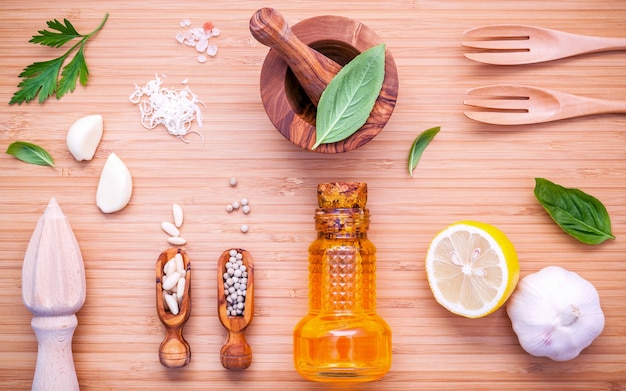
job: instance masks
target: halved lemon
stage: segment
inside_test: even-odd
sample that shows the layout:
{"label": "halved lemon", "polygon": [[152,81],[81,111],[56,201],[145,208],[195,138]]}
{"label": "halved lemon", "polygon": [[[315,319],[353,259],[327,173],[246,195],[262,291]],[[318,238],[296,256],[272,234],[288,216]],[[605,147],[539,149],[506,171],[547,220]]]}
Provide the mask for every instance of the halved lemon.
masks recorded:
{"label": "halved lemon", "polygon": [[436,235],[429,248],[426,258],[425,267],[430,287],[437,302],[453,313],[470,318],[482,317],[492,313],[504,304],[515,288],[519,279],[519,262],[514,246],[501,230],[491,225],[474,221],[462,221],[451,225]]}

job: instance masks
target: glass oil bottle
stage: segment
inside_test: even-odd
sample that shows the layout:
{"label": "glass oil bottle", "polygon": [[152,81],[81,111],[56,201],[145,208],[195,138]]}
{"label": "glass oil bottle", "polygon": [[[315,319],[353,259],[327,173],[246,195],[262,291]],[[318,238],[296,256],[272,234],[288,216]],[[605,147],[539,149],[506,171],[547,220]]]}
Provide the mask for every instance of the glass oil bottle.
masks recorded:
{"label": "glass oil bottle", "polygon": [[359,382],[379,380],[390,370],[392,352],[391,331],[388,325],[376,312],[375,272],[376,268],[376,248],[366,235],[369,225],[369,211],[366,207],[367,195],[367,184],[355,182],[325,183],[318,185],[318,207],[315,214],[317,237],[309,247],[309,312],[296,326],[294,332],[294,363],[298,372],[306,379],[323,382]]}

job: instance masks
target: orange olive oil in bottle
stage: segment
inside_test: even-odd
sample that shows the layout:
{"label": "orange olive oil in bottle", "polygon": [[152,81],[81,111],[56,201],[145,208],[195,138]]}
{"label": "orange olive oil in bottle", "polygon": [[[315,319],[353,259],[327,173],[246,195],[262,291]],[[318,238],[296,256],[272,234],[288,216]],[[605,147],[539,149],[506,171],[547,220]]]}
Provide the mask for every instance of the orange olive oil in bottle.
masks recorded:
{"label": "orange olive oil in bottle", "polygon": [[306,379],[323,382],[360,382],[378,380],[390,370],[392,352],[391,331],[386,322],[376,314],[375,272],[376,268],[375,247],[366,236],[369,223],[369,212],[366,208],[367,194],[367,183],[342,182],[318,184],[318,208],[315,213],[316,239],[309,247],[309,312],[296,326],[294,332],[294,363],[298,372]]}

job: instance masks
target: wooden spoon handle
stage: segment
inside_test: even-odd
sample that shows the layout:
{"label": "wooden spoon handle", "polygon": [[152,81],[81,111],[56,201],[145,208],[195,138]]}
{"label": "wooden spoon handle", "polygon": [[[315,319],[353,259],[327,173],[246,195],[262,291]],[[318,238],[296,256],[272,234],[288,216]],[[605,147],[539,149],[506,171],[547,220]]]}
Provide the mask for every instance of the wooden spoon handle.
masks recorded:
{"label": "wooden spoon handle", "polygon": [[72,337],[78,322],[75,315],[63,316],[43,317],[37,316],[33,317],[31,324],[38,342],[38,350],[36,366],[32,387],[32,391],[58,390],[79,391],[79,386],[73,360],[72,347]]}
{"label": "wooden spoon handle", "polygon": [[162,365],[169,368],[178,368],[187,365],[191,359],[191,350],[189,345],[182,335],[182,327],[178,328],[168,328],[165,338],[161,344],[159,350],[159,358]]}
{"label": "wooden spoon handle", "polygon": [[313,103],[317,106],[322,93],[335,75],[342,67],[334,61],[315,50],[304,43],[294,35],[282,15],[277,11],[271,8],[261,8],[250,19],[249,27],[253,37],[263,44],[277,51],[288,65]]}
{"label": "wooden spoon handle", "polygon": [[245,339],[245,336],[243,332],[237,332],[229,331],[228,335],[228,339],[225,345],[221,348],[220,355],[220,360],[224,368],[229,369],[245,369],[249,367],[252,361],[252,349]]}
{"label": "wooden spoon handle", "polygon": [[562,38],[561,46],[563,51],[569,51],[568,55],[573,55],[609,51],[626,50],[626,38],[593,36],[561,32],[557,32]]}

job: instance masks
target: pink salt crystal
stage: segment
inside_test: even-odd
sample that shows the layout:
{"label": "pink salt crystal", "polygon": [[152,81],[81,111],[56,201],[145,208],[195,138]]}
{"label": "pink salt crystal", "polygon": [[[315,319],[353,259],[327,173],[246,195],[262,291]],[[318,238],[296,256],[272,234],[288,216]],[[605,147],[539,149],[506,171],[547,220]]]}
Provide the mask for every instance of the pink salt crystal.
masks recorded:
{"label": "pink salt crystal", "polygon": [[215,56],[217,53],[218,49],[216,45],[214,44],[209,44],[207,48],[207,54],[210,56]]}

